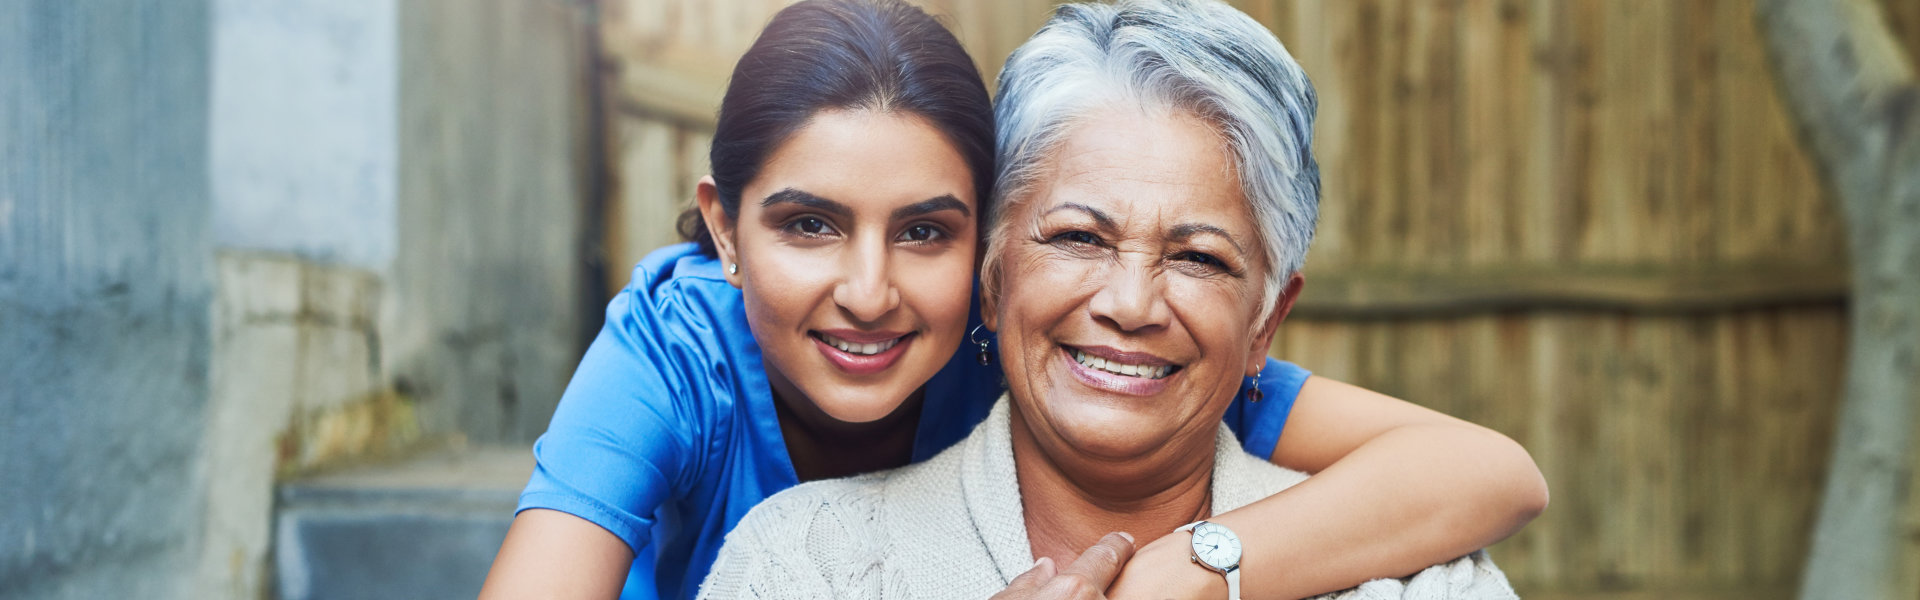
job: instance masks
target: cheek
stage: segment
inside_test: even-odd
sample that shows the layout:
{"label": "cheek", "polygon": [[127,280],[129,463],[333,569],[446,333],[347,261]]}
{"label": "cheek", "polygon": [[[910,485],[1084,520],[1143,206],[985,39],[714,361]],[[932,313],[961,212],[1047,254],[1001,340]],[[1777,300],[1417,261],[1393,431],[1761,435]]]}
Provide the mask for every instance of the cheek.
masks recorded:
{"label": "cheek", "polygon": [[1001,311],[1004,316],[1002,338],[1024,346],[1052,346],[1049,331],[1069,320],[1075,309],[1097,290],[1102,277],[1099,269],[1100,261],[1051,256],[1042,250],[1008,258],[1006,276],[1001,285],[1002,297]]}
{"label": "cheek", "polygon": [[783,251],[769,244],[743,239],[738,246],[745,303],[756,335],[778,336],[795,329],[831,285],[830,269],[822,267],[819,257],[803,252]]}
{"label": "cheek", "polygon": [[1252,341],[1252,335],[1259,324],[1255,322],[1259,308],[1259,292],[1244,280],[1223,281],[1217,280],[1175,279],[1168,286],[1166,298],[1169,305],[1208,362],[1226,369],[1237,370]]}

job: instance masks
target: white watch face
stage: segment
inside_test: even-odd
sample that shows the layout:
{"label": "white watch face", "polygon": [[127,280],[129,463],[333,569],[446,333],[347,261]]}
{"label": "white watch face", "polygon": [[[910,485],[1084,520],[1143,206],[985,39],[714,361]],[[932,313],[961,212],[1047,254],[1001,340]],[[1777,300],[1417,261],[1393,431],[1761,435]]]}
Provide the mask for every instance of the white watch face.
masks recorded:
{"label": "white watch face", "polygon": [[1242,549],[1240,541],[1234,533],[1224,526],[1209,522],[1202,522],[1192,529],[1192,549],[1196,557],[1213,567],[1224,571],[1236,567],[1241,557]]}

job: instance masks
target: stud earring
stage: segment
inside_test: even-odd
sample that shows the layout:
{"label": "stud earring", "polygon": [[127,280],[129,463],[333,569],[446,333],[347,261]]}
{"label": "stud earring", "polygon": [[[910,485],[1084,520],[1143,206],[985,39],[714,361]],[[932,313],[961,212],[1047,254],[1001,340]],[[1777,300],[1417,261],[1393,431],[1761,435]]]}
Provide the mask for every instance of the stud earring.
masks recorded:
{"label": "stud earring", "polygon": [[728,267],[728,274],[737,274],[739,270],[739,267],[737,263],[731,263]]}
{"label": "stud earring", "polygon": [[1264,399],[1264,392],[1260,389],[1258,380],[1259,376],[1258,371],[1256,374],[1248,378],[1248,384],[1246,394],[1249,402],[1256,403]]}
{"label": "stud earring", "polygon": [[975,327],[970,333],[969,338],[971,342],[977,344],[979,348],[977,359],[980,365],[985,366],[991,364],[992,360],[992,355],[989,348],[990,340],[985,340],[979,339],[979,333],[984,326],[984,324]]}

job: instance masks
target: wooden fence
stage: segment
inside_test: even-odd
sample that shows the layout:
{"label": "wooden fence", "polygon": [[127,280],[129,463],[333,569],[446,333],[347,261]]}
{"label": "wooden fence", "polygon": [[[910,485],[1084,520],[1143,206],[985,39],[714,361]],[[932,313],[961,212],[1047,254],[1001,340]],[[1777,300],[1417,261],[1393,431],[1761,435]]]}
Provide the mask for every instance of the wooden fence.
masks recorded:
{"label": "wooden fence", "polygon": [[[1550,480],[1554,501],[1547,514],[1492,552],[1527,597],[1786,597],[1797,581],[1829,449],[1845,351],[1847,277],[1842,228],[1781,107],[1748,0],[1271,0],[1234,3],[1272,28],[1312,75],[1322,98],[1316,145],[1326,190],[1304,296],[1275,344],[1275,354],[1327,375],[1407,398],[1503,431],[1527,445]],[[671,222],[702,172],[714,105],[732,63],[779,1],[606,0],[601,23],[608,173],[608,280],[617,288],[641,253],[671,240]],[[948,19],[988,74],[1045,18],[1050,2],[925,2]],[[1913,54],[1920,57],[1920,1],[1884,0],[1890,23]]]}

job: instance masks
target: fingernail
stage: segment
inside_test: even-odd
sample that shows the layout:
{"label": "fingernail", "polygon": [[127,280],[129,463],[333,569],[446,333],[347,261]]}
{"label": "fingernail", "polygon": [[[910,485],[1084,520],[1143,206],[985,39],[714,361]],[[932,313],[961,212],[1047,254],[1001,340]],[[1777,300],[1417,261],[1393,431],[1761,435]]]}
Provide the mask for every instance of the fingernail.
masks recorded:
{"label": "fingernail", "polygon": [[1129,544],[1133,544],[1135,542],[1135,538],[1127,532],[1122,531],[1116,533],[1121,536],[1129,542]]}

